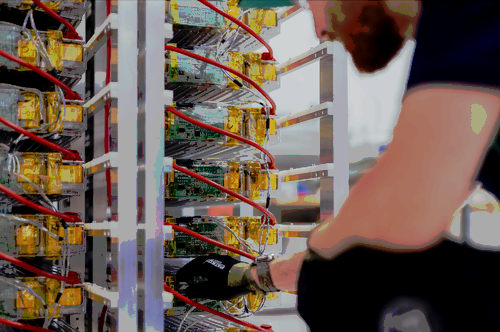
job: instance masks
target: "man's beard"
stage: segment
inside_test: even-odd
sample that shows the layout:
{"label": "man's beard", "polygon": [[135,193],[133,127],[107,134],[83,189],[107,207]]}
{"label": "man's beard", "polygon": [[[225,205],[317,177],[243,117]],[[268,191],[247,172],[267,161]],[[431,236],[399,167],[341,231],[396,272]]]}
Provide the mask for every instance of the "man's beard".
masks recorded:
{"label": "man's beard", "polygon": [[376,5],[371,5],[364,7],[359,17],[359,23],[363,26],[369,26],[369,32],[361,32],[355,35],[351,35],[353,41],[355,46],[351,54],[355,65],[361,71],[372,73],[385,67],[401,48],[404,42],[404,38],[400,35],[398,27],[395,20],[386,13],[381,4]]}

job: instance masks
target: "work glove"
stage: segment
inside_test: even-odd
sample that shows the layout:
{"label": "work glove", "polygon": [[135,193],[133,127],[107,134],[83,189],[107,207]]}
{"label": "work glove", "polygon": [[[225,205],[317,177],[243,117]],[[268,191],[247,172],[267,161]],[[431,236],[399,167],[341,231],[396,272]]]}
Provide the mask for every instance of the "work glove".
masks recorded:
{"label": "work glove", "polygon": [[[232,257],[226,255],[210,254],[211,255],[197,257],[176,272],[176,282],[186,282],[191,285],[185,289],[185,293],[188,298],[203,298],[221,301],[234,299],[252,292],[261,292],[255,281],[250,274],[250,269],[252,265],[240,262]],[[205,281],[194,284],[196,278],[205,278]]]}

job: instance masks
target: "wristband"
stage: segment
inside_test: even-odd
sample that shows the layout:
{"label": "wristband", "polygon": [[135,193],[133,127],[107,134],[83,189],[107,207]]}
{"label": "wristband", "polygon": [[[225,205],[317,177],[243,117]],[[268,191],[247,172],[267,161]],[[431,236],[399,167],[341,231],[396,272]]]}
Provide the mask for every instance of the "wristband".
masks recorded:
{"label": "wristband", "polygon": [[[250,264],[242,263],[237,264],[230,269],[228,277],[228,286],[243,286],[249,289],[255,293],[261,293],[265,294],[273,292],[280,292],[275,286],[272,280],[269,263],[274,259],[274,255],[268,256],[258,257],[255,262]],[[257,267],[257,272],[258,280],[255,280],[252,276],[250,271],[253,267]]]}
{"label": "wristband", "polygon": [[257,257],[255,262],[251,264],[251,265],[248,271],[254,266],[256,266],[257,278],[259,280],[253,280],[259,287],[261,292],[265,294],[273,292],[280,292],[275,286],[272,280],[270,269],[270,262],[275,258],[273,254],[268,256]]}

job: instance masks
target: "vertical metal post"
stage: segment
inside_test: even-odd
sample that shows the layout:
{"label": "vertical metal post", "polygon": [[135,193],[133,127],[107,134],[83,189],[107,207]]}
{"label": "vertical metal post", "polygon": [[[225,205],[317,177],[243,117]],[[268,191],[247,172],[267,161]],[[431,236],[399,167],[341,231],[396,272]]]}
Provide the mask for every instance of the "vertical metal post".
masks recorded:
{"label": "vertical metal post", "polygon": [[165,3],[161,1],[151,1],[141,0],[140,5],[145,7],[145,55],[140,59],[145,61],[145,87],[144,93],[146,111],[144,124],[145,140],[143,147],[145,154],[145,190],[144,209],[145,231],[144,269],[145,295],[144,331],[164,331],[163,299],[164,249],[162,232],[164,219],[165,203],[163,158],[164,160],[165,130],[164,124],[165,114],[165,108],[163,95],[164,87],[164,45]]}
{"label": "vertical metal post", "polygon": [[[333,155],[334,151],[333,139],[334,129],[333,116],[328,116],[320,119],[320,164],[334,163]],[[333,63],[333,57],[326,57],[321,59],[320,60],[320,103],[331,102],[334,100],[333,87],[334,80]],[[320,220],[321,222],[333,216],[334,210],[334,178],[320,178],[320,184],[321,188],[320,195]],[[328,44],[332,42],[324,42]]]}
{"label": "vertical metal post", "polygon": [[137,71],[138,65],[137,53],[138,7],[137,0],[129,0],[127,1],[118,1],[118,80],[119,84],[118,95],[118,144],[119,148],[118,159],[118,186],[120,193],[118,204],[118,221],[121,225],[118,229],[118,244],[119,248],[118,267],[118,285],[119,297],[118,304],[117,331],[121,332],[128,331],[138,331],[138,327],[136,314],[137,310],[137,166],[137,135],[138,95]]}
{"label": "vertical metal post", "polygon": [[334,216],[337,215],[348,195],[349,191],[349,186],[348,182],[349,176],[349,167],[348,150],[349,146],[348,127],[348,88],[347,65],[347,53],[343,45],[339,42],[335,41],[333,44],[333,88],[334,130],[334,150],[333,154],[334,164]]}
{"label": "vertical metal post", "polygon": [[320,160],[321,164],[334,163],[334,178],[320,178],[321,189],[320,198],[320,215],[321,222],[333,216],[337,215],[343,203],[347,197],[349,189],[348,181],[349,171],[348,148],[348,129],[347,76],[347,54],[342,44],[338,42],[331,42],[333,45],[333,56],[321,59],[320,62],[320,103],[329,102],[333,102],[334,116],[325,117],[320,119]]}

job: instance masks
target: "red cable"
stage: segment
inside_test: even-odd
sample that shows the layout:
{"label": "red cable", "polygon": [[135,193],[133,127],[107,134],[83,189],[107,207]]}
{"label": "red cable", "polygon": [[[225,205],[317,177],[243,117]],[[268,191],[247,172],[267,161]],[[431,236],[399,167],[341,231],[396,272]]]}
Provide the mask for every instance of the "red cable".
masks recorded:
{"label": "red cable", "polygon": [[0,122],[9,127],[13,129],[17,132],[24,135],[41,144],[52,149],[60,152],[64,154],[64,160],[72,160],[81,161],[79,153],[69,150],[51,142],[32,133],[15,124],[4,118],[0,116]]}
{"label": "red cable", "polygon": [[254,147],[265,153],[270,159],[269,165],[271,169],[275,169],[275,159],[272,154],[261,146],[254,142],[250,140],[233,133],[204,123],[194,119],[187,116],[181,112],[171,107],[167,107],[167,111],[174,113],[177,116],[197,126],[228,136],[238,140]]}
{"label": "red cable", "polygon": [[268,49],[269,53],[264,53],[262,56],[263,59],[266,60],[276,61],[273,55],[273,51],[270,45],[268,44],[258,35],[252,29],[236,18],[221,10],[206,0],[197,0],[218,13],[228,19],[240,26],[254,37]]}
{"label": "red cable", "polygon": [[[108,102],[105,106],[105,120],[104,127],[105,125],[104,142],[104,148],[106,154],[110,152],[110,140],[109,125],[110,109],[110,105]],[[111,82],[111,52],[112,48],[111,39],[108,37],[107,42],[106,75],[106,86]],[[106,171],[106,179],[107,191],[108,203],[110,210],[112,206],[112,197],[111,174],[111,169],[107,168]],[[111,14],[111,0],[106,0],[107,17]]]}
{"label": "red cable", "polygon": [[108,309],[106,305],[104,305],[102,309],[100,318],[99,319],[98,332],[103,332],[104,330],[105,320],[107,309]]}
{"label": "red cable", "polygon": [[239,199],[240,200],[256,208],[268,216],[271,221],[270,225],[276,225],[276,219],[274,215],[269,211],[247,198],[235,192],[228,189],[213,181],[208,179],[180,166],[173,164],[173,169],[188,175],[211,186]]}
{"label": "red cable", "polygon": [[6,187],[0,184],[0,191],[4,192],[8,196],[20,202],[21,203],[41,212],[44,214],[48,214],[59,218],[64,220],[69,223],[81,223],[81,220],[77,216],[67,215],[69,214],[64,214],[54,211],[30,201],[14,192]]}
{"label": "red cable", "polygon": [[66,93],[66,98],[72,100],[82,100],[80,96],[66,85],[51,75],[37,67],[17,57],[2,50],[0,50],[0,55],[29,69],[37,73],[53,83],[57,85],[63,89]]}
{"label": "red cable", "polygon": [[229,67],[207,58],[185,50],[169,45],[165,45],[165,51],[172,51],[177,52],[192,58],[205,62],[223,69],[239,77],[247,82],[256,88],[272,105],[271,110],[271,115],[275,115],[276,108],[276,104],[268,94],[255,82],[251,79],[245,75]]}
{"label": "red cable", "polygon": [[78,274],[74,272],[70,272],[68,277],[63,276],[54,274],[40,269],[33,266],[18,259],[0,252],[0,259],[7,261],[13,264],[32,272],[40,276],[65,282],[69,284],[80,284],[82,283],[78,276]]}
{"label": "red cable", "polygon": [[66,38],[73,39],[77,39],[82,40],[82,39],[78,34],[73,26],[65,19],[59,15],[51,9],[45,5],[42,1],[38,0],[32,0],[34,4],[35,4],[42,9],[48,14],[67,27],[69,30],[64,37]]}
{"label": "red cable", "polygon": [[266,332],[271,331],[257,326],[247,322],[243,321],[231,316],[221,312],[219,312],[213,309],[194,301],[182,295],[168,286],[167,284],[164,284],[164,290],[171,293],[178,298],[184,302],[197,308],[218,316],[233,322],[240,325],[248,327],[261,332]]}
{"label": "red cable", "polygon": [[54,332],[53,330],[49,330],[44,328],[34,326],[18,322],[12,321],[2,318],[0,318],[0,325],[8,326],[16,328],[21,329],[24,331],[45,332]]}
{"label": "red cable", "polygon": [[[60,281],[64,281],[70,284],[77,284],[81,282],[75,273],[72,277],[66,277],[57,275],[44,271],[33,266],[1,252],[0,253],[0,259],[8,261],[14,264],[39,275],[44,276],[48,278],[55,279]],[[10,197],[15,199],[22,203],[43,213],[52,215],[65,220],[65,221],[73,223],[78,222],[82,222],[75,216],[71,216],[57,212],[53,211],[49,209],[32,202],[17,194],[0,184],[0,190],[6,194]]]}
{"label": "red cable", "polygon": [[188,229],[178,225],[168,223],[164,223],[164,225],[167,225],[172,226],[173,229],[181,232],[196,238],[205,242],[233,252],[240,255],[248,258],[253,260],[257,259],[252,255],[243,251],[232,247],[226,244],[217,241],[207,237]]}

